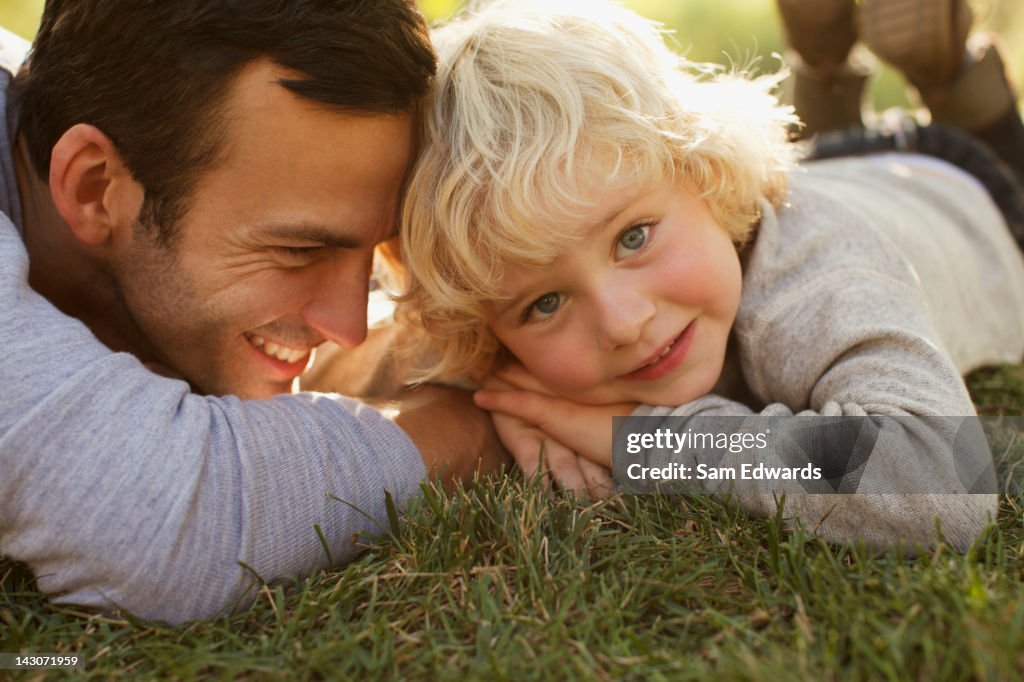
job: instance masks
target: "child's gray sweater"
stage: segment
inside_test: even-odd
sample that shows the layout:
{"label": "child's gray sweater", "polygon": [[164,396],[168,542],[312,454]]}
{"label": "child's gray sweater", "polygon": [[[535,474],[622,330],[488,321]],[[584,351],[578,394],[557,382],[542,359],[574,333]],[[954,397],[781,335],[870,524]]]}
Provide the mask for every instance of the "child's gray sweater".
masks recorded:
{"label": "child's gray sweater", "polygon": [[[1024,347],[1024,262],[996,207],[980,187],[917,158],[894,156],[814,162],[795,173],[788,202],[777,211],[767,205],[755,242],[746,257],[742,299],[734,330],[734,342],[717,393],[678,407],[640,407],[635,415],[874,415],[959,416],[976,414],[961,375],[984,364],[1020,361]],[[955,547],[966,548],[996,511],[996,495],[800,495],[798,487],[788,493],[784,512],[832,541],[862,539],[873,545],[930,544],[934,540],[936,518]],[[857,489],[861,494],[877,490],[921,490],[920,481],[894,482],[893,477],[955,477],[952,455],[940,444],[950,442],[951,434],[935,433],[936,425],[955,421],[914,422],[919,432],[899,438],[880,439]],[[755,514],[775,513],[774,496],[785,486],[767,485],[760,494],[741,496],[741,504]]]}

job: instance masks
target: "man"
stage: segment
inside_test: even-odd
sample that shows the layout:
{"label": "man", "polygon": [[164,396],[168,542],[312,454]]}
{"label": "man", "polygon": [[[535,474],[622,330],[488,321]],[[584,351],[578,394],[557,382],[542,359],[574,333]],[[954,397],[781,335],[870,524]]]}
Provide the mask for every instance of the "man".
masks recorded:
{"label": "man", "polygon": [[365,336],[367,288],[374,246],[394,234],[402,181],[414,153],[414,113],[434,74],[434,58],[422,18],[407,0],[175,0],[49,0],[28,65],[18,71],[23,47],[8,33],[2,38],[0,161],[0,333],[5,350],[0,365],[0,553],[30,566],[41,590],[64,602],[127,610],[140,617],[175,623],[237,608],[259,580],[301,574],[355,555],[354,535],[386,519],[385,489],[404,502],[429,470],[453,479],[496,465],[502,455],[485,414],[474,411],[467,397],[441,388],[418,392],[399,403],[394,424],[370,408],[338,396],[287,393],[319,344],[329,340],[350,348]]}

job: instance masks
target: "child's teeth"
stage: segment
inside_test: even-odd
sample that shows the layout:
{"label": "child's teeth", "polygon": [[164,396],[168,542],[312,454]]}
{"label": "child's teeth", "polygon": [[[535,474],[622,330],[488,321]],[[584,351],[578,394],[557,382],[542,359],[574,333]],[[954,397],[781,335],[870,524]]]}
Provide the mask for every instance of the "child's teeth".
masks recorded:
{"label": "child's teeth", "polygon": [[671,349],[674,342],[666,346],[660,354],[653,360],[645,365],[648,366],[653,365],[661,359],[666,356]]}

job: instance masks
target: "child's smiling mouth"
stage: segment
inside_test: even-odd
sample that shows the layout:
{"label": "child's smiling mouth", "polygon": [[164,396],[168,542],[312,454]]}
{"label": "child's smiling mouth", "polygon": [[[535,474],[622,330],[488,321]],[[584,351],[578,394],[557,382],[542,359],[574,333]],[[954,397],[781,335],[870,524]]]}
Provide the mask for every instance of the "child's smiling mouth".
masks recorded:
{"label": "child's smiling mouth", "polygon": [[656,355],[646,361],[642,366],[622,376],[623,379],[631,381],[651,381],[659,379],[674,371],[679,366],[689,350],[695,332],[696,320],[692,320],[680,334],[673,339]]}

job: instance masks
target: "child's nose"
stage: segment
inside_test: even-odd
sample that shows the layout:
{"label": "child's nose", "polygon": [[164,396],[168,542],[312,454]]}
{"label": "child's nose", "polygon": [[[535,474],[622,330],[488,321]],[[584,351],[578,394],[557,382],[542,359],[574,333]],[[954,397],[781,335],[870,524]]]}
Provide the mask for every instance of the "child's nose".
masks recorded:
{"label": "child's nose", "polygon": [[613,347],[629,346],[641,339],[645,325],[655,316],[656,306],[650,298],[638,292],[619,287],[611,287],[601,296],[598,305],[598,320],[600,332],[608,344]]}

